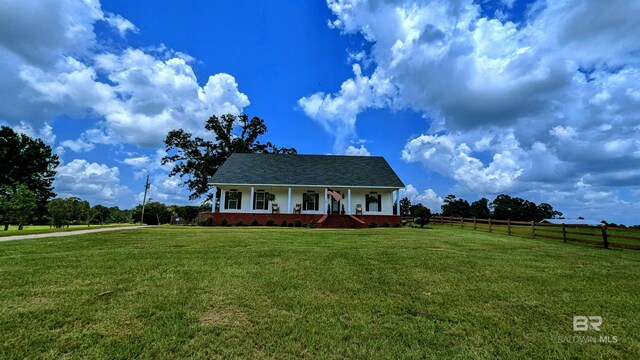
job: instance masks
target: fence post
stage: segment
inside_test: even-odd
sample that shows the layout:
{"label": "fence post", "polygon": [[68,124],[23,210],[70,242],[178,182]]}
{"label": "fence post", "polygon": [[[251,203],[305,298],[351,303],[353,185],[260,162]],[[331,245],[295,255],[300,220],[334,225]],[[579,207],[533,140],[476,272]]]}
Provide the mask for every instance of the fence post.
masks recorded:
{"label": "fence post", "polygon": [[508,235],[511,235],[511,222],[509,218],[507,221],[508,231]]}
{"label": "fence post", "polygon": [[444,223],[444,218],[441,214],[440,219],[441,225],[445,224]]}
{"label": "fence post", "polygon": [[464,228],[464,219],[463,217],[459,218],[461,219],[460,222],[461,220],[460,224],[461,228]]}
{"label": "fence post", "polygon": [[475,216],[473,219],[473,230],[476,230],[477,228],[477,220]]}
{"label": "fence post", "polygon": [[536,237],[535,226],[535,221],[531,221],[531,229],[532,237],[534,238]]}
{"label": "fence post", "polygon": [[562,227],[562,234],[563,242],[566,243],[567,241],[566,230],[566,226],[563,222]]}
{"label": "fence post", "polygon": [[490,217],[488,220],[489,230],[489,232],[492,232],[492,223]]}
{"label": "fence post", "polygon": [[608,242],[607,229],[607,225],[606,223],[602,225],[601,229],[602,233],[602,237],[605,250],[606,249],[608,249]]}
{"label": "fence post", "polygon": [[453,224],[453,217],[451,216],[449,216],[450,225],[452,228]]}

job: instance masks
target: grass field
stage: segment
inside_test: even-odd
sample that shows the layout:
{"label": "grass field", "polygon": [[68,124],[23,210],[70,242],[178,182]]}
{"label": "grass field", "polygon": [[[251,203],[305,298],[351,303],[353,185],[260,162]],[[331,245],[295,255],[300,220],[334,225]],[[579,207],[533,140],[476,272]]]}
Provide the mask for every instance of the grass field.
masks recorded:
{"label": "grass field", "polygon": [[39,234],[57,232],[65,232],[70,231],[92,229],[104,227],[109,227],[132,226],[136,224],[132,224],[129,223],[125,224],[116,224],[96,225],[92,225],[88,227],[87,225],[69,225],[69,227],[65,227],[58,229],[52,227],[48,225],[25,225],[22,230],[18,230],[18,226],[10,226],[7,231],[3,231],[4,229],[4,225],[0,226],[0,237],[7,236]]}
{"label": "grass field", "polygon": [[[436,226],[431,229],[379,229],[343,230],[260,228],[157,228],[0,243],[0,358],[217,358],[511,358],[640,358],[640,251],[606,249]],[[571,323],[574,315],[602,316],[601,331],[573,332]],[[578,343],[588,337],[599,340],[601,336],[616,337],[617,343]]]}

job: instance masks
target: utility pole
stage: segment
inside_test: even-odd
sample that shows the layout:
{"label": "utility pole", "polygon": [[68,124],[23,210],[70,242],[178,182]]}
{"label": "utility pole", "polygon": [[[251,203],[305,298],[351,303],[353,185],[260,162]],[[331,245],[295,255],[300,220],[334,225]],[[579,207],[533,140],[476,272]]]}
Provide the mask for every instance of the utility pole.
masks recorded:
{"label": "utility pole", "polygon": [[144,196],[143,201],[142,211],[140,224],[142,225],[143,223],[145,209],[147,192],[150,186],[149,181],[149,175],[147,175],[145,186]]}

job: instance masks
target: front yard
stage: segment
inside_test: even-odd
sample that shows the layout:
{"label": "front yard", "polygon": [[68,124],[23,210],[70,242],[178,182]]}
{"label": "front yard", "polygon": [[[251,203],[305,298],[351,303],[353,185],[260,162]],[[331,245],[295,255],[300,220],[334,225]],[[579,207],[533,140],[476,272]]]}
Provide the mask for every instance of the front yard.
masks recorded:
{"label": "front yard", "polygon": [[[161,228],[0,243],[0,358],[173,358],[177,357],[338,358],[421,358],[426,357],[501,358],[640,358],[640,265],[640,250],[607,250],[583,245],[507,236],[436,226],[432,229],[394,229],[331,230],[291,228]],[[601,331],[573,332],[573,316],[602,316]]]}

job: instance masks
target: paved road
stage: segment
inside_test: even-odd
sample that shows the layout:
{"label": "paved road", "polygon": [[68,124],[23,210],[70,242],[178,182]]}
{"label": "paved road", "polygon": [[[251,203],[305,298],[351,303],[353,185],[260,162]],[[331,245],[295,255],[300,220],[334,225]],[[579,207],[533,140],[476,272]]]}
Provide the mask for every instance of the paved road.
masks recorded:
{"label": "paved road", "polygon": [[54,237],[58,237],[78,235],[85,234],[110,231],[138,229],[148,227],[146,226],[123,226],[121,227],[115,227],[97,228],[82,230],[77,230],[60,232],[46,233],[41,234],[19,235],[12,236],[0,237],[0,242],[4,241],[19,240],[33,239]]}

